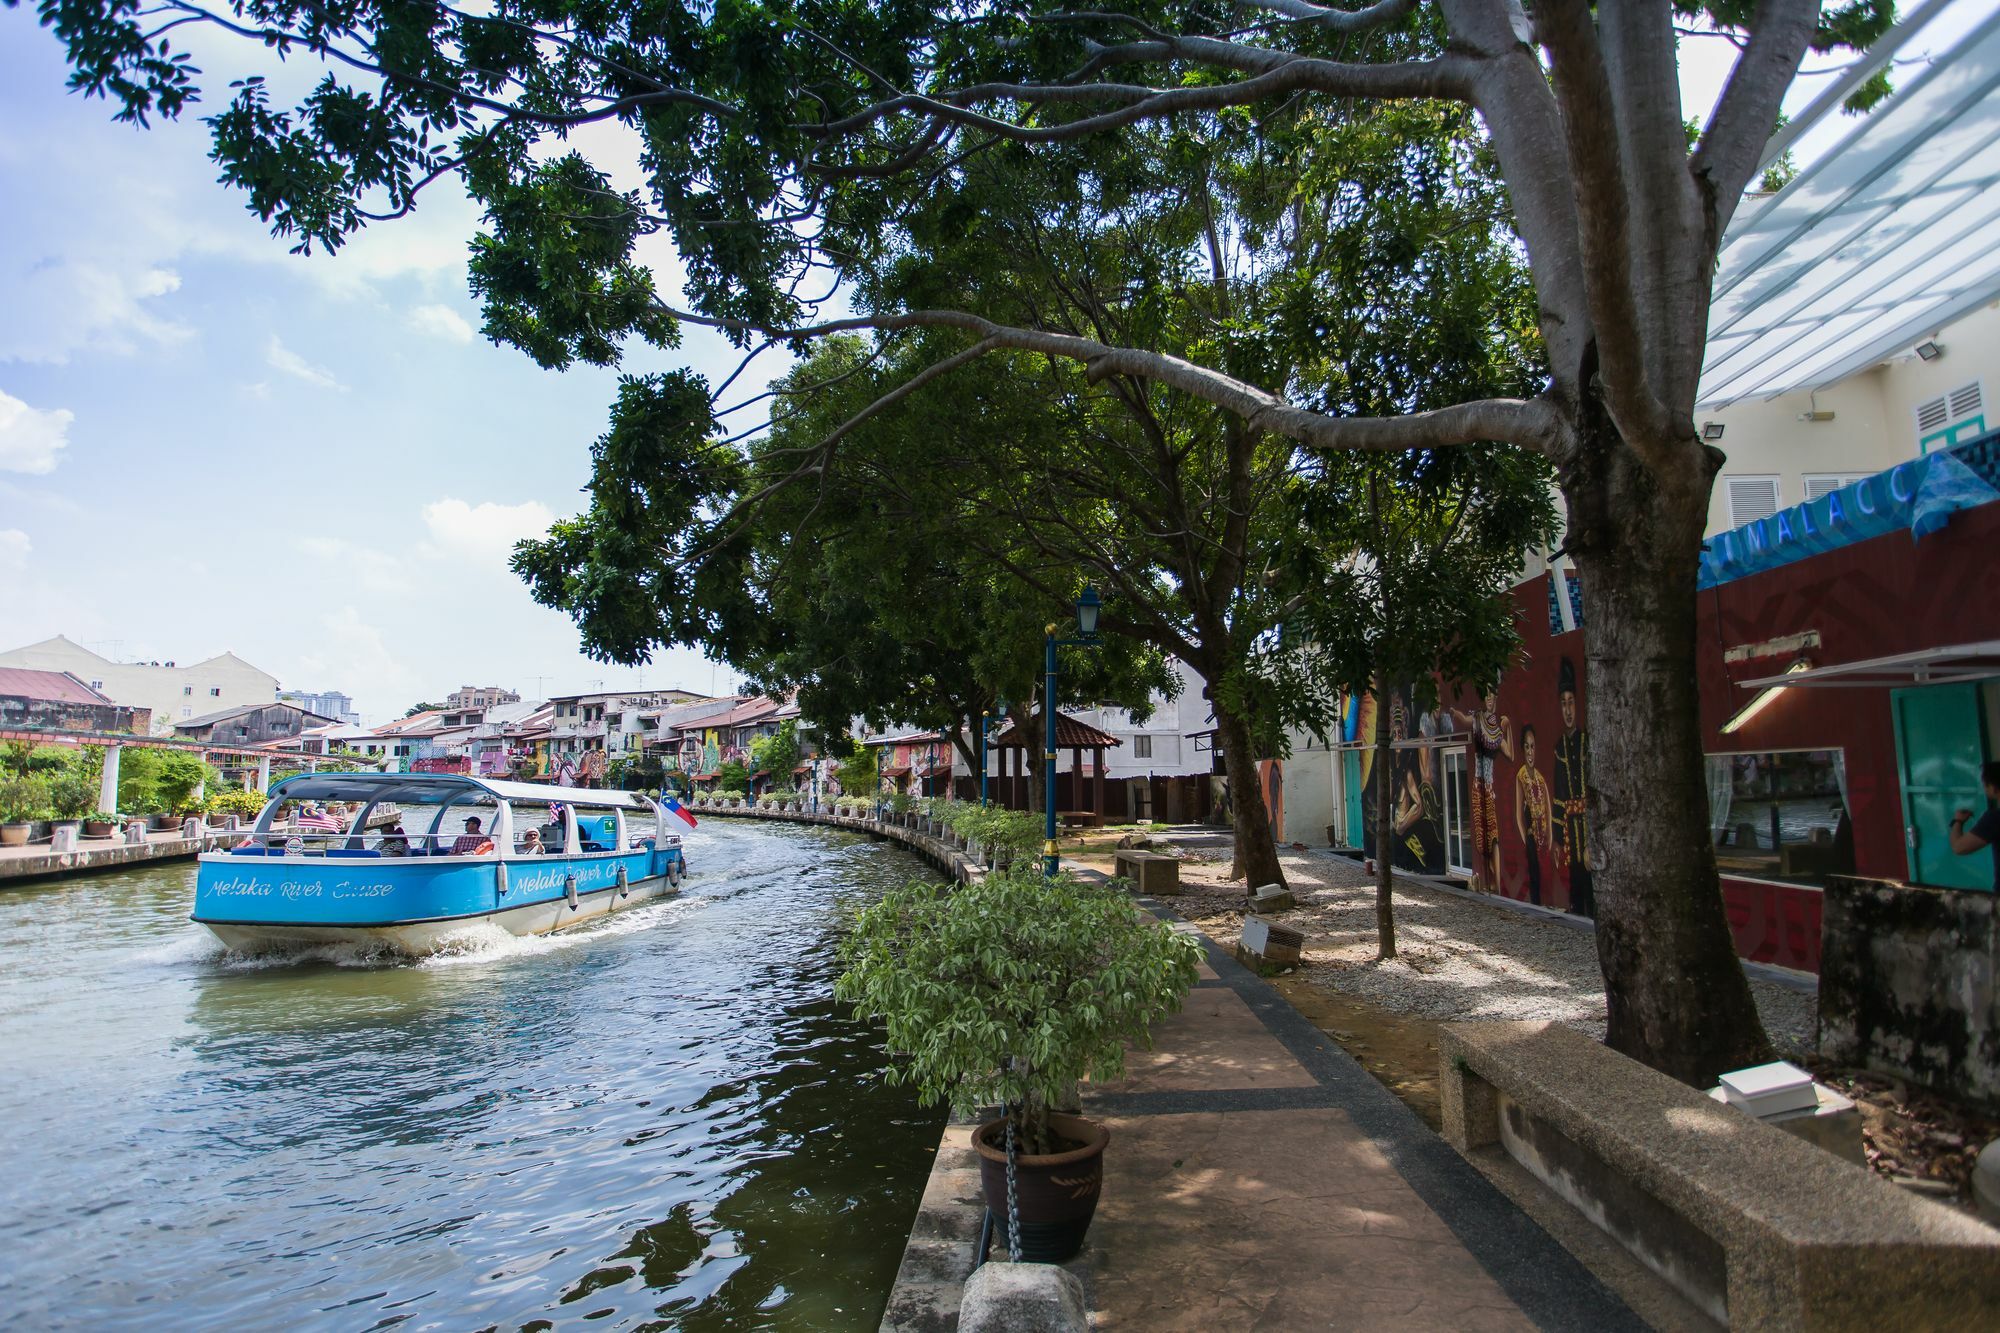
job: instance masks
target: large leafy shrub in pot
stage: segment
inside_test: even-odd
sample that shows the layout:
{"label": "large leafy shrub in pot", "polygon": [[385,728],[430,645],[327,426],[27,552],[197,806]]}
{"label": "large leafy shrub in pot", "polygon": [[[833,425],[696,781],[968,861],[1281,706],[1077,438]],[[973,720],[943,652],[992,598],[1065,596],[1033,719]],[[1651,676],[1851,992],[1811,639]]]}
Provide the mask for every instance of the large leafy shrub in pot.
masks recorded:
{"label": "large leafy shrub in pot", "polygon": [[1178,1009],[1197,976],[1199,946],[1159,921],[1142,918],[1124,892],[1064,875],[1049,880],[1024,868],[955,888],[917,882],[892,892],[859,914],[839,953],[845,971],[836,983],[835,996],[883,1022],[893,1059],[889,1080],[914,1085],[925,1104],[947,1101],[956,1115],[969,1115],[981,1106],[1002,1105],[1026,1152],[1052,1150],[1050,1111],[1084,1076],[1103,1081],[1122,1077],[1127,1044],[1148,1044],[1151,1023]]}
{"label": "large leafy shrub in pot", "polygon": [[0,824],[23,825],[48,817],[51,813],[51,797],[47,780],[38,776],[18,776],[0,780]]}
{"label": "large leafy shrub in pot", "polygon": [[98,795],[98,783],[77,767],[53,772],[46,779],[49,801],[55,819],[62,822],[78,821],[94,810]]}

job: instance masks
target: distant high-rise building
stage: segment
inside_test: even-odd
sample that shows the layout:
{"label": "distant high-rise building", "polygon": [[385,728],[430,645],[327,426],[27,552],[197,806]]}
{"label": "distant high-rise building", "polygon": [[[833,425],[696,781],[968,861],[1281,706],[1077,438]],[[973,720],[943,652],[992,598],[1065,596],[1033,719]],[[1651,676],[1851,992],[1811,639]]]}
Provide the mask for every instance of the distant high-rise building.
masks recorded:
{"label": "distant high-rise building", "polygon": [[482,710],[521,701],[521,696],[516,692],[497,686],[476,687],[465,684],[447,697],[445,712],[456,712],[477,709]]}
{"label": "distant high-rise building", "polygon": [[313,692],[293,690],[282,690],[276,696],[279,701],[293,703],[309,712],[350,725],[359,725],[360,715],[353,709],[352,698],[339,691]]}

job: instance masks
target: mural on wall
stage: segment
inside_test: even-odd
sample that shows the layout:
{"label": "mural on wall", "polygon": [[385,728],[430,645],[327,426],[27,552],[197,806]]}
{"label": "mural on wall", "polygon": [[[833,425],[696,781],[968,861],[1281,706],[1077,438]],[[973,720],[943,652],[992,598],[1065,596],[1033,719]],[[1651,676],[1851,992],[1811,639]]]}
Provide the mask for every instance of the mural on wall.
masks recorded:
{"label": "mural on wall", "polygon": [[[1425,874],[1446,874],[1444,812],[1439,779],[1440,747],[1406,742],[1438,732],[1438,715],[1417,716],[1411,702],[1415,691],[1408,685],[1398,685],[1387,690],[1391,744],[1389,763],[1392,862],[1398,869]],[[1375,751],[1365,738],[1373,738],[1378,699],[1372,695],[1357,701],[1352,711],[1354,736],[1367,746],[1360,751],[1362,782],[1366,793],[1362,805],[1364,844],[1371,851],[1378,846],[1376,831],[1378,798],[1375,783]],[[1417,720],[1413,737],[1412,718]]]}
{"label": "mural on wall", "polygon": [[1257,761],[1260,783],[1269,818],[1274,841],[1281,843],[1286,842],[1283,761],[1274,759]]}
{"label": "mural on wall", "polygon": [[1511,719],[1500,712],[1497,688],[1484,692],[1477,714],[1456,708],[1443,710],[1450,729],[1470,734],[1469,814],[1474,888],[1482,892],[1497,892],[1501,883],[1500,822],[1497,780],[1499,760],[1515,760],[1515,746]]}

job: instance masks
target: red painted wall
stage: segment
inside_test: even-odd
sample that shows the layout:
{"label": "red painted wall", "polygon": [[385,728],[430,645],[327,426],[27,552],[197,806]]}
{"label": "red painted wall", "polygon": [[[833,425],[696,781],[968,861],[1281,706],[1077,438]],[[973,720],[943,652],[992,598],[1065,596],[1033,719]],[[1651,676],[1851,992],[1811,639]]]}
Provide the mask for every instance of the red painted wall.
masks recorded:
{"label": "red painted wall", "polygon": [[[1919,542],[1898,532],[1724,584],[1700,595],[1698,667],[1706,748],[1713,753],[1840,748],[1845,752],[1857,874],[1895,880],[1907,877],[1894,737],[1887,688],[1803,688],[1788,690],[1733,736],[1720,735],[1722,725],[1756,694],[1734,682],[1781,672],[1791,659],[1787,654],[1726,665],[1725,650],[1817,630],[1822,644],[1810,654],[1815,665],[1830,665],[2000,636],[2000,503],[1959,513],[1942,531]],[[1520,658],[1500,684],[1499,709],[1514,740],[1515,758],[1499,760],[1495,786],[1500,812],[1500,892],[1526,899],[1525,851],[1512,819],[1525,723],[1538,732],[1538,770],[1551,778],[1552,742],[1562,731],[1558,700],[1559,661],[1567,655],[1577,669],[1580,725],[1589,726],[1588,677],[1582,632],[1550,633],[1548,575],[1514,589],[1524,641]],[[1747,958],[1812,972],[1819,967],[1821,893],[1815,888],[1725,878],[1725,904],[1738,949]],[[1543,857],[1543,904],[1565,908],[1569,902],[1567,878]],[[1479,707],[1468,693],[1456,702],[1468,710]],[[1588,619],[1588,587],[1581,590]]]}

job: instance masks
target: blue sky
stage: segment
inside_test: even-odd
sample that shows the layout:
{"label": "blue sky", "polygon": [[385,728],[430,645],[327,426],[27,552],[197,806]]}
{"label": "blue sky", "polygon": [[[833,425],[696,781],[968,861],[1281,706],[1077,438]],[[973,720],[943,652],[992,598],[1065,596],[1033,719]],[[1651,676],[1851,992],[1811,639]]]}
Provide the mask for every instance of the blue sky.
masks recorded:
{"label": "blue sky", "polygon": [[[67,93],[59,47],[26,7],[0,10],[0,480],[0,648],[64,633],[113,657],[189,661],[230,649],[296,688],[347,690],[369,720],[383,720],[462,683],[503,684],[530,694],[642,683],[728,690],[733,678],[688,648],[669,650],[641,673],[581,657],[568,619],[534,605],[505,566],[511,542],[580,507],[590,443],[602,429],[616,373],[582,368],[555,375],[481,338],[463,267],[477,212],[449,185],[427,196],[415,216],[368,232],[336,256],[295,257],[215,181],[198,117],[144,131],[111,123],[106,105]],[[1692,44],[1682,79],[1691,114],[1709,106],[1735,52],[1711,39]],[[718,379],[734,361],[719,340],[692,330],[680,354],[637,353],[626,368],[643,371],[687,361]],[[236,47],[194,47],[212,90],[243,71]],[[675,292],[674,257],[663,240],[649,257]],[[1966,21],[2000,0],[1961,0]],[[301,61],[275,91],[313,72]],[[1794,107],[1818,85],[1802,79]]]}

